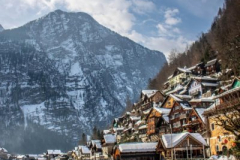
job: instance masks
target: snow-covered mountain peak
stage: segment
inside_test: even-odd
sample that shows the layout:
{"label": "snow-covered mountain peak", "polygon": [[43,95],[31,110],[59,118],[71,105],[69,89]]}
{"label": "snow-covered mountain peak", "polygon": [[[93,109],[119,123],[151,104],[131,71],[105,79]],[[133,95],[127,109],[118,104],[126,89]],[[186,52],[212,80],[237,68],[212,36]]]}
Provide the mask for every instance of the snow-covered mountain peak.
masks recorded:
{"label": "snow-covered mountain peak", "polygon": [[[2,110],[0,113],[0,120],[4,125],[0,125],[0,129],[7,132],[0,134],[0,138],[5,140],[0,142],[0,146],[9,142],[9,147],[5,148],[11,148],[11,144],[18,140],[10,137],[15,137],[19,138],[19,136],[9,135],[11,129],[18,127],[26,130],[29,128],[35,132],[27,133],[23,132],[21,136],[24,140],[18,143],[20,148],[26,148],[29,146],[25,140],[30,136],[37,139],[39,134],[44,136],[49,142],[54,141],[55,136],[50,136],[52,132],[59,135],[68,137],[68,142],[72,142],[76,143],[83,132],[90,134],[92,129],[95,125],[102,128],[108,125],[112,121],[113,117],[119,116],[124,109],[127,96],[133,99],[137,98],[141,90],[147,86],[148,79],[154,77],[159,71],[166,61],[165,56],[160,52],[150,50],[120,35],[101,25],[86,13],[78,12],[65,12],[60,10],[56,10],[41,18],[30,22],[23,26],[15,29],[0,32],[0,94],[0,107]],[[42,152],[49,148],[40,140],[36,140],[37,146],[44,150],[37,150]],[[53,148],[60,148],[64,146],[56,144]]]}

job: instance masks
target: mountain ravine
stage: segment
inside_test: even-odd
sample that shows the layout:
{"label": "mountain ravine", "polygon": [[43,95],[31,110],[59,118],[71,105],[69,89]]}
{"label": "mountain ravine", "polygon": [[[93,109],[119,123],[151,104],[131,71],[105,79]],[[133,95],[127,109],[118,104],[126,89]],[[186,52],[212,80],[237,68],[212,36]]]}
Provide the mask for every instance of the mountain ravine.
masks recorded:
{"label": "mountain ravine", "polygon": [[90,135],[93,127],[97,126],[100,130],[109,125],[114,117],[119,116],[125,107],[125,102],[128,96],[133,100],[137,98],[141,89],[146,88],[148,80],[156,75],[166,61],[165,56],[161,52],[150,50],[110,30],[96,22],[92,17],[85,13],[70,13],[57,10],[41,18],[30,22],[18,28],[9,30],[5,29],[0,32],[0,131],[0,146],[6,148],[10,151],[20,153],[37,153],[52,149],[58,148],[64,150],[71,149],[72,145],[76,145],[83,132]]}

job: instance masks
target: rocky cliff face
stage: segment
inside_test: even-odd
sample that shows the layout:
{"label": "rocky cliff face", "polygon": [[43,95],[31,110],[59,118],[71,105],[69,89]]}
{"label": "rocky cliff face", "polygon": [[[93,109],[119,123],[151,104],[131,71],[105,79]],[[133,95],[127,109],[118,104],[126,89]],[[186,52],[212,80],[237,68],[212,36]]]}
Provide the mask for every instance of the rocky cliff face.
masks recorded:
{"label": "rocky cliff face", "polygon": [[0,135],[0,146],[4,146],[10,150],[18,152],[41,152],[52,147],[66,149],[78,141],[83,132],[89,135],[94,125],[101,129],[111,123],[113,117],[119,116],[125,107],[125,101],[127,96],[134,100],[139,94],[140,90],[146,87],[149,78],[153,77],[161,68],[166,61],[165,56],[160,52],[150,50],[102,26],[98,23],[90,16],[84,13],[69,13],[58,10],[16,29],[8,30],[3,30],[0,34],[0,122],[0,130],[4,131]]}

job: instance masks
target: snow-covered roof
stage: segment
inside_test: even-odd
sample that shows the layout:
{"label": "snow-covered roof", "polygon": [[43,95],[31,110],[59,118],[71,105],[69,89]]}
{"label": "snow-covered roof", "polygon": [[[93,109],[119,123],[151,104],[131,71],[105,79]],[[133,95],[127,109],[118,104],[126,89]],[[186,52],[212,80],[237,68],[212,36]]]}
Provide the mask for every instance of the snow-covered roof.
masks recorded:
{"label": "snow-covered roof", "polygon": [[169,122],[169,117],[165,115],[163,115],[162,117],[168,124]]}
{"label": "snow-covered roof", "polygon": [[82,146],[81,149],[83,154],[90,154],[91,153],[88,147],[86,146]]}
{"label": "snow-covered roof", "polygon": [[217,78],[213,78],[209,76],[201,76],[199,77],[193,77],[193,79],[200,80],[204,80],[213,81],[217,81],[218,79]]}
{"label": "snow-covered roof", "polygon": [[97,143],[101,143],[101,141],[99,140],[91,140],[92,145],[95,145]]}
{"label": "snow-covered roof", "polygon": [[205,122],[203,114],[206,109],[204,108],[195,108],[195,110],[201,119],[203,123],[204,122]]}
{"label": "snow-covered roof", "polygon": [[192,99],[188,102],[211,102],[211,103],[215,101],[211,98],[200,98],[198,99]]}
{"label": "snow-covered roof", "polygon": [[189,110],[193,108],[188,104],[190,103],[185,102],[181,102],[179,103],[181,107],[185,110]]}
{"label": "snow-covered roof", "polygon": [[48,154],[61,154],[61,150],[47,150]]}
{"label": "snow-covered roof", "polygon": [[191,99],[193,97],[190,95],[185,95],[175,94],[176,97],[178,97],[182,99]]}
{"label": "snow-covered roof", "polygon": [[150,112],[152,108],[150,108],[148,109],[143,111],[143,114],[148,114]]}
{"label": "snow-covered roof", "polygon": [[137,126],[141,124],[142,122],[143,121],[139,120],[135,123],[136,126],[137,124]]}
{"label": "snow-covered roof", "polygon": [[208,61],[205,65],[205,67],[212,65],[216,63],[217,59],[215,59]]}
{"label": "snow-covered roof", "polygon": [[150,97],[155,94],[158,90],[142,90],[142,94],[148,96],[146,97]]}
{"label": "snow-covered roof", "polygon": [[104,134],[104,139],[106,144],[112,144],[116,142],[116,135],[114,134],[106,134],[105,136]]}
{"label": "snow-covered roof", "polygon": [[147,127],[147,125],[143,125],[138,128],[139,129],[146,129]]}
{"label": "snow-covered roof", "polygon": [[4,148],[0,148],[0,152],[4,152],[7,153],[8,151]]}
{"label": "snow-covered roof", "polygon": [[162,135],[162,140],[164,144],[165,147],[168,148],[174,148],[176,146],[183,140],[188,136],[191,136],[197,141],[203,145],[207,146],[207,144],[203,137],[198,133],[192,133],[186,132],[184,133],[180,133],[170,134],[166,134]]}
{"label": "snow-covered roof", "polygon": [[182,72],[187,73],[191,73],[191,71],[187,68],[182,68],[178,67],[177,69]]}
{"label": "snow-covered roof", "polygon": [[110,130],[103,130],[103,134],[107,134],[111,132]]}
{"label": "snow-covered roof", "polygon": [[211,83],[203,82],[201,83],[203,86],[212,87],[216,87],[220,84],[216,83]]}
{"label": "snow-covered roof", "polygon": [[125,129],[123,127],[119,127],[117,128],[113,128],[114,131],[123,131]]}
{"label": "snow-covered roof", "polygon": [[176,101],[183,101],[181,99],[172,94],[168,95],[171,97]]}
{"label": "snow-covered roof", "polygon": [[128,143],[120,144],[119,147],[120,152],[125,153],[129,153],[134,152],[132,153],[141,152],[155,152],[157,144],[157,142],[152,142],[150,143]]}
{"label": "snow-covered roof", "polygon": [[183,89],[185,88],[181,85],[177,85],[173,90],[171,90],[165,94],[171,94]]}
{"label": "snow-covered roof", "polygon": [[171,109],[165,108],[153,107],[153,109],[154,109],[158,112],[162,114],[167,114],[168,115],[170,113]]}
{"label": "snow-covered roof", "polygon": [[141,119],[140,115],[139,117],[135,116],[130,116],[130,119],[133,121],[137,121]]}
{"label": "snow-covered roof", "polygon": [[100,148],[98,149],[102,148],[102,147],[101,143],[96,143],[96,148]]}
{"label": "snow-covered roof", "polygon": [[231,94],[232,93],[240,90],[240,87],[235,87],[237,88],[234,88],[224,92],[223,93],[218,95],[214,97],[214,99],[224,96],[228,94]]}
{"label": "snow-covered roof", "polygon": [[173,74],[169,76],[168,79],[171,79],[173,76]]}

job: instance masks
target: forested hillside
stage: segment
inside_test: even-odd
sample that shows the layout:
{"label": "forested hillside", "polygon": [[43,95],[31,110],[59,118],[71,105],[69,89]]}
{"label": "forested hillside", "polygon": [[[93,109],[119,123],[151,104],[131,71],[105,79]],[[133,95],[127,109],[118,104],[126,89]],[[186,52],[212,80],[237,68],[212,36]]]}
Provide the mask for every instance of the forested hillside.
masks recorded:
{"label": "forested hillside", "polygon": [[[179,53],[175,51],[172,51],[169,57],[169,64],[166,63],[162,69],[157,75],[156,77],[149,82],[149,89],[162,89],[162,85],[173,72],[177,67],[190,67],[200,62],[205,62],[211,59],[215,58],[219,58],[221,61],[222,72],[226,69],[232,69],[232,74],[236,75],[240,75],[240,13],[240,0],[226,0],[222,8],[219,8],[217,15],[214,19],[210,29],[207,33],[202,33],[199,39],[192,44],[184,53]],[[222,76],[222,78],[227,78],[226,76]]]}

